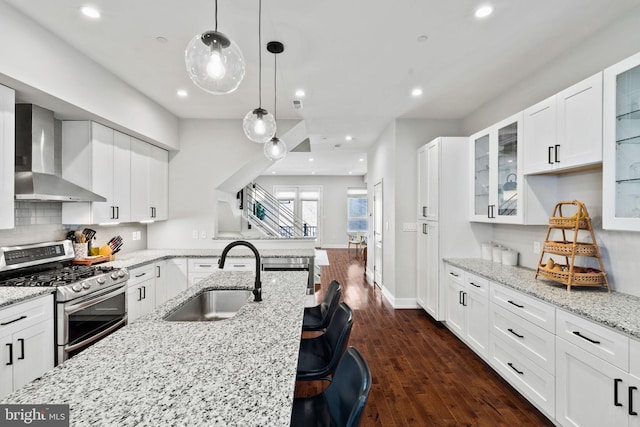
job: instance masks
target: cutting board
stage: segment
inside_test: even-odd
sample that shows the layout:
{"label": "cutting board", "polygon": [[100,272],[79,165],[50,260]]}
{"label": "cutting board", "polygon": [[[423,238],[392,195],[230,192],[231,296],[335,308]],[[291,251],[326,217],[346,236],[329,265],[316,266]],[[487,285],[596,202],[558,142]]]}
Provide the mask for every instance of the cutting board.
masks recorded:
{"label": "cutting board", "polygon": [[77,259],[73,259],[71,262],[72,264],[81,265],[91,265],[100,263],[110,261],[111,257],[109,256],[97,255],[95,256],[91,256],[84,258]]}

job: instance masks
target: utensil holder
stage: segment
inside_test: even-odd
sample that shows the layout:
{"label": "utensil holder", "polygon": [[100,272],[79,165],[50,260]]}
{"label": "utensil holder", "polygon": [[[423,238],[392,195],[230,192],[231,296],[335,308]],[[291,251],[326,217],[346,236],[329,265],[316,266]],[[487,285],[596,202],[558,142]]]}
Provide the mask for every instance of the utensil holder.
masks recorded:
{"label": "utensil holder", "polygon": [[83,259],[87,258],[88,254],[88,244],[86,243],[73,243],[73,247],[75,256],[74,259]]}

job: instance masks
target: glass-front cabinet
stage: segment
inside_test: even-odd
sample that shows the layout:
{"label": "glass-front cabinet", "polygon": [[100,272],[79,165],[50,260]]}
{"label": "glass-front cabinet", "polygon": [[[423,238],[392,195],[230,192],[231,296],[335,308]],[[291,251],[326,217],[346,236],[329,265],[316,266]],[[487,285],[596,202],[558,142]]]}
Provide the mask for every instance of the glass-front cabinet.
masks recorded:
{"label": "glass-front cabinet", "polygon": [[476,133],[470,137],[471,149],[471,167],[473,171],[471,177],[472,199],[469,204],[472,208],[470,220],[483,222],[518,223],[523,222],[522,205],[522,164],[521,133],[522,113],[518,113],[481,132]]}
{"label": "glass-front cabinet", "polygon": [[604,73],[604,105],[603,178],[603,228],[608,229],[640,231],[640,54],[637,54],[606,69]]}

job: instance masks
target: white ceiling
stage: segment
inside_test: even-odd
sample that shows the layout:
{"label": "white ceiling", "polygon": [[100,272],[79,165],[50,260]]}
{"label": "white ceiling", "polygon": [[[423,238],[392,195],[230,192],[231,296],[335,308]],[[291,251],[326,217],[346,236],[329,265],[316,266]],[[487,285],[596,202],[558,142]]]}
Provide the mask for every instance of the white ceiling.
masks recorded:
{"label": "white ceiling", "polygon": [[[366,171],[366,151],[386,126],[395,118],[463,118],[577,42],[640,4],[640,0],[422,0],[314,0],[263,0],[262,41],[279,40],[285,44],[285,52],[278,56],[278,119],[304,119],[313,153],[293,153],[274,167],[279,173],[362,174]],[[221,96],[211,95],[199,89],[188,79],[184,63],[184,49],[193,35],[214,28],[214,0],[55,0],[2,0],[19,10],[181,118],[241,118],[258,104],[258,0],[218,0],[218,30],[226,34],[240,46],[246,61],[247,75],[236,92]],[[263,107],[273,110],[273,56],[265,50],[263,56]],[[99,21],[92,21],[80,15],[79,8],[87,3],[97,7],[103,15]],[[494,15],[483,20],[474,19],[473,12],[482,3],[491,3],[495,8]],[[299,87],[306,91],[302,109],[293,109],[292,102]],[[422,87],[424,95],[413,99],[410,94],[413,87]],[[188,98],[177,98],[177,89],[187,89]],[[353,141],[345,141],[345,135],[353,135]],[[310,156],[314,157],[313,168],[307,161]],[[419,41],[419,36],[427,36],[427,41]]]}

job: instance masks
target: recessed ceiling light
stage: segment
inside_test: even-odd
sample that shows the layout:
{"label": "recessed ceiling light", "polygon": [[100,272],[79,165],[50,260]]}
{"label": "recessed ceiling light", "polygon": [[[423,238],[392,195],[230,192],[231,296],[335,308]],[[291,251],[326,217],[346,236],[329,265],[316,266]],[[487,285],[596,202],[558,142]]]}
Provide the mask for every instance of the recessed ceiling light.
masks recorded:
{"label": "recessed ceiling light", "polygon": [[492,14],[493,10],[494,10],[492,6],[490,5],[486,5],[479,7],[475,12],[475,17],[480,19],[483,18],[487,17]]}
{"label": "recessed ceiling light", "polygon": [[346,141],[350,141],[354,139],[353,138],[351,135],[346,135],[345,138]]}
{"label": "recessed ceiling light", "polygon": [[272,171],[271,174],[275,175],[276,173],[276,171]]}
{"label": "recessed ceiling light", "polygon": [[317,172],[313,171],[311,173],[312,175],[316,175],[314,174]]}
{"label": "recessed ceiling light", "polygon": [[364,158],[360,158],[359,160],[360,162],[364,162]]}
{"label": "recessed ceiling light", "polygon": [[188,92],[187,91],[183,89],[178,89],[176,93],[177,95],[178,96],[183,98],[188,96]]}
{"label": "recessed ceiling light", "polygon": [[411,93],[412,96],[415,97],[420,97],[423,93],[422,89],[420,88],[414,88]]}
{"label": "recessed ceiling light", "polygon": [[305,96],[305,91],[301,89],[297,89],[295,93],[296,97],[297,97],[301,98]]}
{"label": "recessed ceiling light", "polygon": [[313,162],[314,160],[314,158],[309,158],[308,160],[309,162]]}
{"label": "recessed ceiling light", "polygon": [[351,175],[354,173],[351,171],[349,171],[348,174]]}
{"label": "recessed ceiling light", "polygon": [[99,11],[95,8],[91,6],[84,6],[80,9],[82,13],[82,14],[90,18],[94,19],[98,19],[101,15]]}

